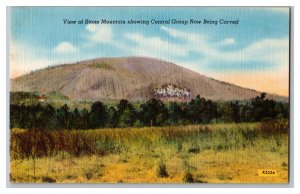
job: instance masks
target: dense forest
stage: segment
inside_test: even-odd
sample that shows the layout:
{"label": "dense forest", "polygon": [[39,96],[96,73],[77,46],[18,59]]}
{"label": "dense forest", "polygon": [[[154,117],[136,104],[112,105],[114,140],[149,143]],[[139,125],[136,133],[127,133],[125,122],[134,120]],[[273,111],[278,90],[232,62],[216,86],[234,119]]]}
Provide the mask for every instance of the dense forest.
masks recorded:
{"label": "dense forest", "polygon": [[260,122],[267,119],[275,119],[279,118],[284,119],[289,119],[289,103],[279,102],[270,99],[266,99],[266,94],[262,93],[261,95],[254,98],[247,102],[238,101],[230,102],[217,102],[197,96],[189,102],[164,102],[158,99],[152,98],[141,104],[136,108],[127,100],[123,99],[115,106],[108,106],[98,100],[92,104],[90,110],[84,109],[80,110],[76,108],[73,110],[66,104],[59,108],[55,108],[49,104],[22,105],[14,104],[10,104],[10,128],[41,129],[57,130],[66,129],[83,129],[135,127],[154,126],[164,126],[175,125],[196,124],[242,122]]}

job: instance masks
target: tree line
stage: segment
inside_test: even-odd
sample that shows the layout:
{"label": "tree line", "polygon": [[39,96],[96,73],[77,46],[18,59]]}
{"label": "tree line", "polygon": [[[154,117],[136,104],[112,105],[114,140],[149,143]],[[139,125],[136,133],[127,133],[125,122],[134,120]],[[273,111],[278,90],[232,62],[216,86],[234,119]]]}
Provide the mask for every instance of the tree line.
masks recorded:
{"label": "tree line", "polygon": [[66,104],[59,108],[55,108],[49,104],[42,106],[41,104],[31,105],[22,105],[10,104],[10,128],[41,129],[57,130],[66,129],[89,129],[104,128],[158,126],[197,124],[229,122],[259,122],[267,118],[272,119],[280,118],[289,119],[289,103],[279,102],[266,98],[266,93],[262,94],[246,102],[241,101],[223,102],[214,101],[197,96],[189,102],[164,102],[158,99],[152,98],[136,107],[127,100],[123,99],[115,106],[108,106],[98,100],[92,104],[90,110],[84,109],[78,109],[70,110],[70,107]]}

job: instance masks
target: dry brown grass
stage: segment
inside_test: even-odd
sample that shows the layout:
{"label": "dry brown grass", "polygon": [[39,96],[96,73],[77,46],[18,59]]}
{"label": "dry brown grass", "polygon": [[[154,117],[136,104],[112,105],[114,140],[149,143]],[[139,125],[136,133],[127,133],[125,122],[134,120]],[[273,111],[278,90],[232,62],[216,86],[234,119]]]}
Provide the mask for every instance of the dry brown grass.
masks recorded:
{"label": "dry brown grass", "polygon": [[[34,170],[32,155],[28,156],[20,154],[20,137],[28,137],[29,131],[20,129],[12,129],[11,134],[11,161],[10,168],[11,182],[45,182],[68,183],[179,183],[190,182],[201,183],[205,182],[210,183],[288,183],[288,134],[278,134],[265,137],[260,133],[260,124],[218,124],[202,126],[197,125],[172,127],[164,127],[133,129],[105,129],[82,131],[68,131],[40,133],[41,138],[51,137],[56,138],[55,142],[61,139],[65,142],[64,146],[57,145],[50,154],[35,154],[35,175]],[[278,177],[258,176],[258,169],[273,169],[278,171]],[[158,176],[157,171],[162,160],[165,165],[168,176]],[[77,155],[75,149],[84,149]],[[104,149],[104,153],[98,152]]]}

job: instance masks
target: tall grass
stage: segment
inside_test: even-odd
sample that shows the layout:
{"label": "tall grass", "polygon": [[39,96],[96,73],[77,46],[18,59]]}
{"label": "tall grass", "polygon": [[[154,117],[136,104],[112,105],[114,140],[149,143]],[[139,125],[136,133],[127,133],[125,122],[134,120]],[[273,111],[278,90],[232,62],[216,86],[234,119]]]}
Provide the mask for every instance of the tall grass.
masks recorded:
{"label": "tall grass", "polygon": [[[221,158],[229,155],[234,158],[241,157],[241,164],[251,161],[247,157],[251,152],[256,159],[254,164],[259,166],[263,158],[267,161],[266,156],[275,158],[283,168],[287,168],[286,156],[288,152],[288,143],[287,139],[288,123],[280,122],[271,133],[267,132],[270,126],[266,123],[217,124],[158,127],[108,129],[86,130],[63,130],[59,131],[15,129],[10,130],[10,152],[12,165],[11,170],[11,180],[19,182],[83,182],[96,182],[100,180],[106,182],[115,181],[120,182],[134,180],[129,177],[145,182],[144,178],[147,174],[147,182],[171,181],[193,183],[201,183],[209,181],[238,181],[231,178],[237,176],[222,169],[222,164],[227,160]],[[220,165],[219,173],[207,171],[205,167],[213,169],[215,165]],[[69,167],[61,174],[61,169],[65,169],[65,163],[75,167],[69,172]],[[237,168],[235,159],[229,159],[232,163],[228,163],[233,169]],[[116,176],[116,166],[123,174]],[[218,154],[218,162],[214,164],[215,159]]]}
{"label": "tall grass", "polygon": [[[253,141],[262,138],[269,138],[275,135],[279,136],[281,131],[288,131],[284,129],[273,135],[269,133],[267,137],[265,131],[266,123],[249,123],[247,124],[224,124],[202,125],[177,126],[159,127],[132,128],[114,129],[84,130],[85,131],[73,130],[52,131],[40,130],[23,130],[13,129],[11,132],[11,145],[10,153],[12,158],[46,157],[66,153],[72,156],[78,157],[84,155],[98,155],[102,156],[114,153],[118,153],[132,149],[144,149],[150,151],[156,149],[163,149],[163,147],[172,147],[178,151],[184,149],[190,153],[198,153],[204,150],[211,149],[219,151],[220,150],[241,149],[253,144]],[[289,127],[281,123],[283,128]]]}

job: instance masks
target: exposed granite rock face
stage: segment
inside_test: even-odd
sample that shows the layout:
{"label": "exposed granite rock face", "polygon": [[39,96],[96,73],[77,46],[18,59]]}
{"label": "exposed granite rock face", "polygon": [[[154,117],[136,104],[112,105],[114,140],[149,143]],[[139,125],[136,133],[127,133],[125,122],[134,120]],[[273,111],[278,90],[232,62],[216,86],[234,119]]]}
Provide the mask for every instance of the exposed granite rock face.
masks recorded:
{"label": "exposed granite rock face", "polygon": [[[165,93],[170,96],[182,96],[190,99],[198,95],[205,98],[215,100],[243,100],[252,98],[260,94],[260,92],[240,87],[204,76],[198,73],[172,63],[152,58],[138,57],[127,57],[125,58],[102,58],[84,61],[73,64],[66,64],[39,70],[11,80],[11,91],[34,91],[42,93],[58,92],[66,96],[72,100],[103,100],[108,99],[117,100],[121,99],[136,100],[145,100],[150,98],[157,94],[164,95],[162,89],[166,90]],[[267,95],[268,98],[272,98],[276,100],[287,101],[288,97],[282,97],[274,95]]]}

